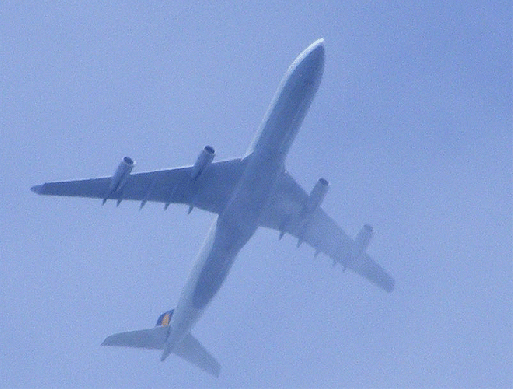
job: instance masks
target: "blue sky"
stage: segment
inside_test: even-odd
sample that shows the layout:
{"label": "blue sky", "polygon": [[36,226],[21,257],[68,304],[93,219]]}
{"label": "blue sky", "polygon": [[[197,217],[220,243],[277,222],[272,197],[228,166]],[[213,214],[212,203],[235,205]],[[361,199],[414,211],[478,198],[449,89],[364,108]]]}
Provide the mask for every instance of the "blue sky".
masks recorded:
{"label": "blue sky", "polygon": [[[201,2],[7,2],[0,4],[0,162],[2,166],[0,244],[0,329],[0,387],[507,387],[512,385],[512,236],[512,11],[510,2],[361,2],[216,2],[214,6]],[[285,71],[296,55],[318,38],[325,37],[326,62],[322,84],[287,159],[287,168],[308,191],[322,175],[332,184],[322,207],[350,234],[356,234],[365,222],[374,225],[375,235],[368,252],[396,278],[396,290],[389,295],[321,256],[313,260],[313,250],[303,246],[298,250],[290,236],[280,241],[274,231],[259,230],[240,254],[225,284],[193,332],[223,365],[220,379],[214,379],[175,357],[161,363],[157,352],[100,348],[101,341],[113,332],[152,327],[159,314],[175,305],[213,216],[197,210],[187,216],[186,207],[147,205],[140,213],[135,203],[101,205],[101,201],[36,197],[28,188],[45,181],[110,175],[125,154],[137,160],[136,172],[192,164],[204,144],[215,146],[218,160],[243,155]]]}

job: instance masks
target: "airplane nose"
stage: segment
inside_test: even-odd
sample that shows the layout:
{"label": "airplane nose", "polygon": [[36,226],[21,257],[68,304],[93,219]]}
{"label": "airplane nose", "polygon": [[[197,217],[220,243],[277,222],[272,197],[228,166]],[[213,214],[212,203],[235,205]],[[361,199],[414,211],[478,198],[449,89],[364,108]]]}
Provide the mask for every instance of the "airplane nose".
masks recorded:
{"label": "airplane nose", "polygon": [[293,64],[300,75],[301,74],[303,79],[308,80],[313,83],[315,80],[319,79],[323,72],[324,64],[324,39],[322,38],[313,43],[299,55],[294,64]]}
{"label": "airplane nose", "polygon": [[310,51],[309,57],[310,56],[314,58],[312,59],[316,61],[316,62],[323,61],[324,59],[324,38],[320,38],[309,46],[306,50],[306,51]]}
{"label": "airplane nose", "polygon": [[305,57],[304,59],[310,61],[308,62],[321,63],[324,61],[324,39],[322,38],[317,40],[308,47],[308,48],[304,50]]}

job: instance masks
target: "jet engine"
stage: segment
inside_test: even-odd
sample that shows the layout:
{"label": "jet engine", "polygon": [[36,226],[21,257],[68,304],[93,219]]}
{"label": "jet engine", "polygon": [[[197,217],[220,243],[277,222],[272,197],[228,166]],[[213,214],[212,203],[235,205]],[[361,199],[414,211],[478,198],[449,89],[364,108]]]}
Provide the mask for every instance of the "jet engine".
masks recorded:
{"label": "jet engine", "polygon": [[[305,229],[315,211],[318,209],[326,195],[329,188],[329,184],[327,180],[321,177],[317,182],[312,190],[309,195],[305,203],[302,211],[299,217],[299,223],[301,231]],[[302,236],[302,232],[300,231],[297,246],[299,248],[303,241]],[[281,229],[279,237],[281,239],[284,234],[284,229]]]}
{"label": "jet engine", "polygon": [[[129,176],[132,170],[136,163],[131,159],[132,158],[125,156],[118,166],[114,174],[111,179],[108,192],[103,201],[103,205],[111,194],[117,191],[121,190],[126,183]],[[119,205],[120,200],[118,200]]]}
{"label": "jet engine", "polygon": [[196,162],[193,167],[191,172],[191,176],[192,180],[196,180],[202,173],[212,162],[215,155],[215,150],[210,146],[206,146],[201,152],[198,157]]}
{"label": "jet engine", "polygon": [[323,200],[326,195],[329,188],[329,184],[327,180],[323,178],[320,178],[315,185],[310,194],[305,204],[304,209],[304,214],[307,215],[313,214],[321,204]]}
{"label": "jet engine", "polygon": [[135,165],[135,162],[129,157],[124,157],[118,166],[111,180],[109,188],[110,194],[118,190],[122,189],[127,180],[130,173]]}
{"label": "jet engine", "polygon": [[365,224],[355,238],[355,244],[353,252],[353,258],[356,259],[360,258],[365,252],[369,244],[373,234],[373,228],[369,225]]}

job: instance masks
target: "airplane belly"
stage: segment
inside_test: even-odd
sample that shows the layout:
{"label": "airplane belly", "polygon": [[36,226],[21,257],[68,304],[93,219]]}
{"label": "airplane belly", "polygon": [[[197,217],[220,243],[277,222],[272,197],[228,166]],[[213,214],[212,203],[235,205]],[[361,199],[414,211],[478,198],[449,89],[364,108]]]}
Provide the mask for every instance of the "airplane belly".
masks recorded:
{"label": "airplane belly", "polygon": [[255,232],[262,212],[269,202],[269,196],[279,175],[284,169],[284,160],[319,85],[323,70],[324,52],[322,41],[317,41],[301,54],[288,70],[265,116],[258,133],[246,156],[247,165],[234,190],[232,195],[225,208],[214,221],[174,313],[162,359],[166,357],[186,336],[220,288],[233,264],[238,253]]}
{"label": "airplane belly", "polygon": [[194,268],[190,275],[173,316],[168,342],[170,351],[189,332],[220,288],[228,275],[237,255],[257,229],[260,215],[267,201],[271,189],[274,184],[280,165],[276,165],[276,161],[271,159],[266,163],[262,162],[258,167],[250,163],[238,184],[231,199],[223,212],[215,219],[199,254]]}
{"label": "airplane belly", "polygon": [[197,281],[192,296],[192,305],[195,309],[200,310],[204,309],[212,299],[219,289],[226,278],[240,250],[250,238],[252,234],[249,235],[237,226],[231,225],[228,221],[220,216],[214,226],[213,239],[211,243],[203,265],[198,275]]}
{"label": "airplane belly", "polygon": [[215,295],[228,275],[230,269],[233,264],[238,253],[252,235],[242,233],[243,229],[230,225],[228,221],[219,216],[215,218],[192,271],[186,284],[173,316],[168,343],[178,343],[189,331],[202,314],[204,310]]}
{"label": "airplane belly", "polygon": [[279,175],[284,170],[284,159],[313,98],[322,77],[324,60],[324,50],[322,41],[318,41],[297,58],[288,70],[266,114],[255,142],[245,170],[236,186],[232,196],[214,224],[205,243],[197,271],[193,278],[194,290],[190,292],[192,297],[191,306],[200,311],[205,308],[219,289],[227,275],[238,253],[255,232],[262,212],[269,200],[269,196]]}

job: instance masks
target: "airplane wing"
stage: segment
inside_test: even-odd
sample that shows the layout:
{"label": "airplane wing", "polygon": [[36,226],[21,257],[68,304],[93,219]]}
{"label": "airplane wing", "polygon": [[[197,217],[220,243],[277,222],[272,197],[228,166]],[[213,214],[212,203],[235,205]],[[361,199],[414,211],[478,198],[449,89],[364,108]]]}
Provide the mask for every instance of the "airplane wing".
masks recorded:
{"label": "airplane wing", "polygon": [[[343,231],[332,218],[327,215],[319,206],[307,217],[302,213],[309,196],[305,191],[288,173],[284,172],[277,183],[268,205],[261,218],[260,225],[280,231],[280,238],[285,232],[298,238],[298,247],[303,241],[315,249],[317,254],[321,252],[326,254],[333,259],[334,263],[339,263],[357,273],[388,292],[394,290],[394,279],[366,253],[362,252],[358,255],[354,255],[357,243]],[[365,225],[364,229],[371,228]]]}
{"label": "airplane wing", "polygon": [[243,171],[245,162],[239,158],[227,161],[222,161],[210,164],[197,178],[192,178],[193,166],[139,173],[128,175],[122,186],[118,189],[111,191],[112,177],[97,178],[60,182],[52,182],[32,187],[33,191],[40,195],[63,196],[73,196],[102,199],[131,200],[141,200],[141,208],[147,201],[164,203],[166,206],[172,203],[179,203],[200,208],[217,214],[223,209]]}

